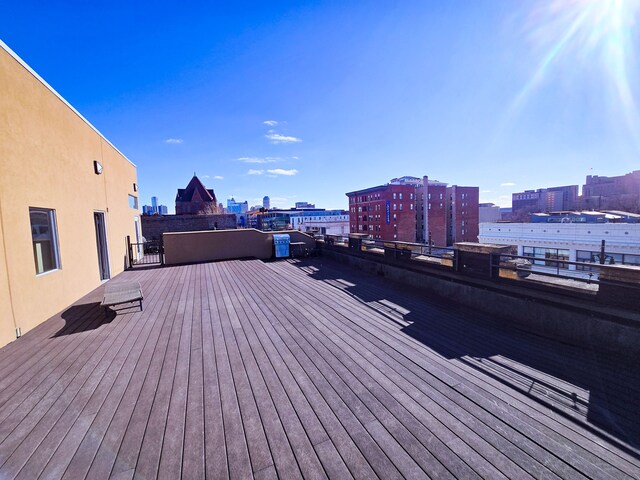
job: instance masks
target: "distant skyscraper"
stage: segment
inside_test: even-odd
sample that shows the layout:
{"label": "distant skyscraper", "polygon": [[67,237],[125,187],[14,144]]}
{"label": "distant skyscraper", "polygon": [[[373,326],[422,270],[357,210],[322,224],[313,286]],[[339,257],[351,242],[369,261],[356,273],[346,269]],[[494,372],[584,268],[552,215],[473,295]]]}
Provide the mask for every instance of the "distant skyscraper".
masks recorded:
{"label": "distant skyscraper", "polygon": [[268,209],[270,208],[270,200],[269,196],[264,196],[263,199],[263,208]]}
{"label": "distant skyscraper", "polygon": [[159,213],[158,208],[158,200],[156,196],[152,196],[151,199],[152,214],[157,214]]}

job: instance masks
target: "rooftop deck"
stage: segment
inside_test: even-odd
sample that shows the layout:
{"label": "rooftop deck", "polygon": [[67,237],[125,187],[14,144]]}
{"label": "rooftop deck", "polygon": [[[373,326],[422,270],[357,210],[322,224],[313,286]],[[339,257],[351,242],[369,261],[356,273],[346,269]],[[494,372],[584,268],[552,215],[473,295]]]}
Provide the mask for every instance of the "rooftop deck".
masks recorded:
{"label": "rooftop deck", "polygon": [[618,364],[616,360],[498,326],[479,314],[331,262],[316,259],[302,262],[235,261],[128,271],[111,281],[140,281],[145,295],[144,312],[135,308],[106,315],[99,307],[102,289],[97,290],[0,351],[0,478],[181,478],[327,478],[580,478],[615,479],[640,477],[640,377],[637,366]]}

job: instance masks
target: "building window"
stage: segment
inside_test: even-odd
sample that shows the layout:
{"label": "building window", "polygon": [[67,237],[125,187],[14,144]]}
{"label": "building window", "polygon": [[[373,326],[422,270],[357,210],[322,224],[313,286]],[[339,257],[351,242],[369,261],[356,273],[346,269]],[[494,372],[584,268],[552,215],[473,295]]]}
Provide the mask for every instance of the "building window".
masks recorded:
{"label": "building window", "polygon": [[403,210],[403,205],[401,202],[399,205],[399,209],[402,210]]}
{"label": "building window", "polygon": [[397,195],[394,191],[393,196],[394,201],[397,197]]}
{"label": "building window", "polygon": [[137,197],[130,194],[128,195],[129,207],[134,209],[138,209],[138,199]]}
{"label": "building window", "polygon": [[430,210],[432,205],[431,204],[430,202],[428,205],[428,209]]}
{"label": "building window", "polygon": [[414,208],[414,206],[412,202],[410,205],[410,209],[413,210]]}
{"label": "building window", "polygon": [[443,194],[441,192],[440,194],[440,200],[444,199],[443,198]]}
{"label": "building window", "polygon": [[393,210],[397,210],[397,204],[394,203],[393,206]]}
{"label": "building window", "polygon": [[428,200],[431,200],[431,193],[428,193]]}
{"label": "building window", "polygon": [[410,199],[413,200],[414,198],[414,194],[412,193],[410,193]]}
{"label": "building window", "polygon": [[399,199],[402,200],[403,198],[403,193],[399,193]]}
{"label": "building window", "polygon": [[50,209],[30,208],[29,211],[31,227],[33,250],[36,270],[36,274],[40,274],[60,268],[60,263],[57,240],[57,230],[55,218],[55,211]]}

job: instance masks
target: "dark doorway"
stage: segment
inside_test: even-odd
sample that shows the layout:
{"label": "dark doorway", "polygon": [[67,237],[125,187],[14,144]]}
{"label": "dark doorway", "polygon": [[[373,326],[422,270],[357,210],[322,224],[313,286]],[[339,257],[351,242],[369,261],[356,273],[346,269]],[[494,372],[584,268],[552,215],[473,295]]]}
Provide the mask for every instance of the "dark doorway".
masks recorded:
{"label": "dark doorway", "polygon": [[96,237],[100,278],[102,280],[106,280],[110,278],[110,274],[108,253],[107,244],[105,222],[105,214],[101,212],[94,212],[94,221],[96,233]]}

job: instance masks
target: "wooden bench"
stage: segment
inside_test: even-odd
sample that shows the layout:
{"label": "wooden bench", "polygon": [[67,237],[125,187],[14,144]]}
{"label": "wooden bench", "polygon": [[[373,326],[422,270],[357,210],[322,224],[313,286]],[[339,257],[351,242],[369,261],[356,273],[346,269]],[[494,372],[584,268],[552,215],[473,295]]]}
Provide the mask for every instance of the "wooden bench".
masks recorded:
{"label": "wooden bench", "polygon": [[139,282],[120,282],[114,283],[108,282],[105,288],[101,305],[103,307],[108,307],[126,303],[139,302],[140,310],[143,310],[142,304],[143,296],[140,284]]}

